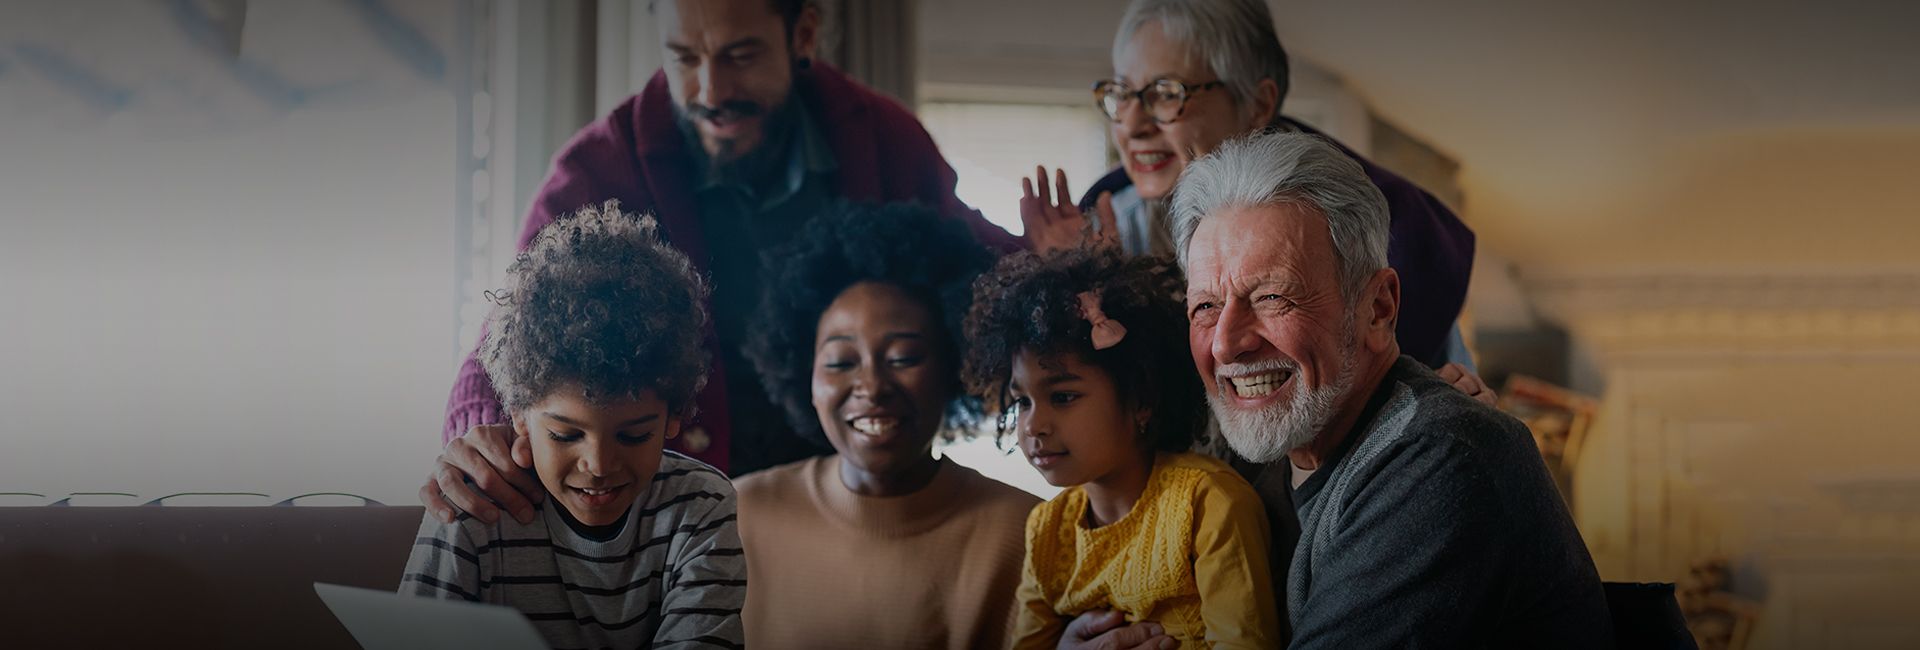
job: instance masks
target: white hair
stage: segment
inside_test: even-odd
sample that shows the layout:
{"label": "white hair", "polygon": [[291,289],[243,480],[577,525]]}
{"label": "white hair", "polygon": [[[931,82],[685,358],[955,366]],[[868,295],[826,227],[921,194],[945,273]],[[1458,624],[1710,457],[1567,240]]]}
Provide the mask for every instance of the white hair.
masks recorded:
{"label": "white hair", "polygon": [[1229,140],[1184,170],[1173,193],[1171,223],[1178,259],[1184,271],[1189,266],[1188,248],[1201,220],[1227,209],[1288,204],[1309,207],[1326,219],[1336,258],[1342,296],[1351,304],[1378,270],[1386,268],[1390,221],[1385,197],[1356,161],[1323,138],[1305,134],[1269,131]]}
{"label": "white hair", "polygon": [[[1132,0],[1124,14],[1113,44],[1114,66],[1118,68],[1122,53],[1138,30],[1148,23],[1156,21],[1167,38],[1186,47],[1190,55],[1205,61],[1208,67],[1225,84],[1235,101],[1246,108],[1257,94],[1260,81],[1271,79],[1278,87],[1276,102],[1284,100],[1289,88],[1289,70],[1287,56],[1279,41],[1270,12],[1263,0]],[[1275,110],[1273,120],[1278,121],[1281,113]]]}

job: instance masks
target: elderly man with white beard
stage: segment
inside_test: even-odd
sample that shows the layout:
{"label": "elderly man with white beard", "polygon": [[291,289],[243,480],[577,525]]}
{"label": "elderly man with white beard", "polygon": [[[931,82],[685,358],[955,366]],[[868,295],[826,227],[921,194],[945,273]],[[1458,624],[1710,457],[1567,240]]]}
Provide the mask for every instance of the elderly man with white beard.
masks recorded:
{"label": "elderly man with white beard", "polygon": [[1401,292],[1398,277],[1386,264],[1388,221],[1386,201],[1356,163],[1322,139],[1303,134],[1268,133],[1228,143],[1185,171],[1174,194],[1173,227],[1179,259],[1188,276],[1189,345],[1221,430],[1276,520],[1276,545],[1286,547],[1284,531],[1298,531],[1295,547],[1276,549],[1276,567],[1288,567],[1284,581],[1293,648],[1508,647],[1611,647],[1611,622],[1595,567],[1523,424],[1462,393],[1399,350],[1394,334]]}

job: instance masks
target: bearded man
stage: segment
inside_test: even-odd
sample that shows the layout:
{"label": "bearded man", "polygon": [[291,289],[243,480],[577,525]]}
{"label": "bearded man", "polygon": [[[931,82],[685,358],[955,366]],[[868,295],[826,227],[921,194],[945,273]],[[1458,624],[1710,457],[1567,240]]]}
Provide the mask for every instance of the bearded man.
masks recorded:
{"label": "bearded man", "polygon": [[[977,239],[1003,252],[1028,246],[1059,247],[1078,241],[1026,241],[990,223],[954,196],[956,176],[923,128],[907,109],[814,59],[822,19],[815,0],[658,0],[649,3],[669,59],[643,90],[579,133],[556,155],[550,176],[533,201],[519,244],[521,250],[553,217],[616,198],[627,212],[654,214],[664,238],[712,278],[710,347],[716,352],[710,380],[697,397],[698,420],[671,443],[675,449],[736,475],[824,453],[790,432],[780,410],[770,404],[742,352],[760,289],[759,252],[782,243],[835,199],[868,202],[916,201],[966,223]],[[430,510],[449,521],[458,509],[490,523],[504,510],[524,522],[543,492],[512,449],[513,433],[478,361],[469,356],[455,380],[442,433],[446,446],[420,496]]]}
{"label": "bearded man", "polygon": [[1388,263],[1388,202],[1356,162],[1323,138],[1275,131],[1227,143],[1187,169],[1174,193],[1172,226],[1179,258],[1188,277],[1189,346],[1223,436],[1237,454],[1276,523],[1276,561],[1295,648],[1485,647],[1611,648],[1613,627],[1596,568],[1523,423],[1467,395],[1400,350],[1394,334],[1400,301],[1400,280]]}

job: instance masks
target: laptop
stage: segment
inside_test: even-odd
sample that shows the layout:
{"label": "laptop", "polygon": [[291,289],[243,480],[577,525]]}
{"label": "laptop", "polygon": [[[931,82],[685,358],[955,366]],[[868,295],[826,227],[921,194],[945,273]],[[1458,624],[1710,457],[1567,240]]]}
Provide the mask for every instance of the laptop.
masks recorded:
{"label": "laptop", "polygon": [[405,595],[390,592],[315,582],[314,591],[365,650],[548,650],[548,646],[529,621],[518,611],[509,607]]}

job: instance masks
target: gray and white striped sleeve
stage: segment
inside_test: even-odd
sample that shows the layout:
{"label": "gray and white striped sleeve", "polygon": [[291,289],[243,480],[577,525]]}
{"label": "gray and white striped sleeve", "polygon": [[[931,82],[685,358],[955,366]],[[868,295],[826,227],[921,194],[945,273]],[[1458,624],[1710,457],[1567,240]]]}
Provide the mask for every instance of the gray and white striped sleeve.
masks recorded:
{"label": "gray and white striped sleeve", "polygon": [[451,524],[442,523],[430,513],[424,516],[398,589],[398,593],[444,599],[458,599],[477,602],[482,600],[482,578],[474,536],[467,530],[469,515],[462,514]]}
{"label": "gray and white striped sleeve", "polygon": [[660,605],[662,620],[653,642],[654,648],[719,648],[738,649],[744,647],[744,634],[741,614],[746,592],[746,566],[736,526],[736,498],[730,483],[713,471],[715,479],[697,488],[725,494],[721,500],[698,500],[700,511],[682,519],[675,532],[674,552],[666,569],[671,580]]}

